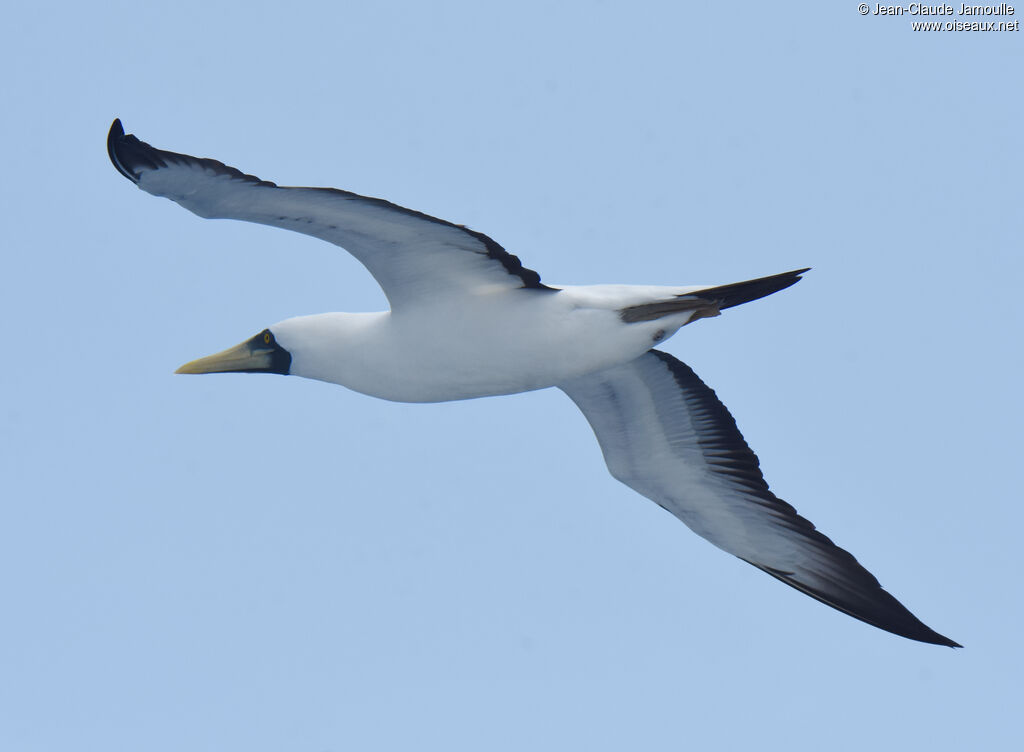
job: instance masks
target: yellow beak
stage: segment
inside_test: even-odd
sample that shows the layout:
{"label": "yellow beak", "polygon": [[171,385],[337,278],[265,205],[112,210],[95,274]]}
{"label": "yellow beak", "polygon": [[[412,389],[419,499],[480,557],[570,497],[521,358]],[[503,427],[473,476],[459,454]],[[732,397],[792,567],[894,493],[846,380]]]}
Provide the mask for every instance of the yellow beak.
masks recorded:
{"label": "yellow beak", "polygon": [[249,340],[219,353],[188,362],[177,369],[176,374],[199,374],[221,372],[282,372],[275,362],[275,350],[279,350],[274,342],[266,343],[260,334]]}

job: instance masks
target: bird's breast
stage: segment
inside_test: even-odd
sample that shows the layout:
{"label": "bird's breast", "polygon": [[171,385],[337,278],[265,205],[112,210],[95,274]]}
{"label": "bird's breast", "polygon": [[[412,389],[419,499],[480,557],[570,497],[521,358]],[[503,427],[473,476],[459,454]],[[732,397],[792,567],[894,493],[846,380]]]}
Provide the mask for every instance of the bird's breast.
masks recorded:
{"label": "bird's breast", "polygon": [[[292,373],[335,383],[375,397],[401,402],[437,402],[516,393],[549,387],[636,358],[652,346],[652,326],[624,324],[614,310],[578,307],[567,297],[558,301],[559,294],[520,292],[520,297],[497,305],[465,303],[422,309],[413,314],[381,314],[362,319],[338,321],[335,340],[329,351],[307,359],[294,351]],[[331,336],[325,332],[319,337],[323,342]]]}

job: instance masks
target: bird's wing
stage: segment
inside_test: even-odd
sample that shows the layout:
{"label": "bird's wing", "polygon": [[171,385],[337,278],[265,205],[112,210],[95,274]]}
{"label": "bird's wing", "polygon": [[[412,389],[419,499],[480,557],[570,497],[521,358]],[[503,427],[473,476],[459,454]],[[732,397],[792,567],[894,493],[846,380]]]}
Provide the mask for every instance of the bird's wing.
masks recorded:
{"label": "bird's wing", "polygon": [[384,290],[394,311],[413,306],[433,298],[515,288],[554,291],[541,283],[539,274],[522,266],[519,259],[482,233],[374,198],[329,188],[279,187],[214,160],[159,150],[124,132],[121,122],[115,119],[108,136],[108,153],[118,171],[147,192],[170,199],[203,218],[228,218],[269,225],[317,237],[344,248],[366,266]]}
{"label": "bird's wing", "polygon": [[666,353],[653,350],[631,362],[560,385],[592,425],[612,475],[676,516],[700,536],[806,594],[869,624],[911,639],[954,647],[960,646],[927,627],[881,586],[874,576],[771,491],[760,472],[758,459],[744,440],[728,410],[688,366]]}

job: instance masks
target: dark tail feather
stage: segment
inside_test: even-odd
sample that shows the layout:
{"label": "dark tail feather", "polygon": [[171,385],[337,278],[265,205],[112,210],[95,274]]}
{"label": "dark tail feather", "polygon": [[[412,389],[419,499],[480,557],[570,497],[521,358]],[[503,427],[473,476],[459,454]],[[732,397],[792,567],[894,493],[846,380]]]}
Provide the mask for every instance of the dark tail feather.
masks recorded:
{"label": "dark tail feather", "polygon": [[779,291],[796,283],[809,268],[805,268],[766,277],[699,290],[679,296],[672,300],[650,303],[627,307],[620,311],[620,316],[624,322],[629,323],[652,320],[660,317],[687,310],[708,310],[701,315],[716,315],[718,311],[755,300]]}
{"label": "dark tail feather", "polygon": [[720,286],[698,291],[690,295],[711,301],[721,301],[719,308],[724,309],[752,301],[777,292],[794,284],[801,279],[801,275],[811,269],[806,268],[761,278]]}

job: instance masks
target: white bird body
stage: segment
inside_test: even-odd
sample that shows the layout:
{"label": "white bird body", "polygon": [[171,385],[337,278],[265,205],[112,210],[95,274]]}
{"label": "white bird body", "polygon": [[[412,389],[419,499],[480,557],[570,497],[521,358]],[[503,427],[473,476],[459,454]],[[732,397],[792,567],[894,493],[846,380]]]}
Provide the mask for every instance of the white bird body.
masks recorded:
{"label": "white bird body", "polygon": [[377,199],[329,188],[279,187],[215,161],[156,149],[127,134],[116,119],[108,137],[108,152],[116,169],[146,192],[171,199],[201,217],[249,221],[311,235],[344,248],[366,266],[384,290],[391,310],[377,313],[329,313],[286,319],[231,349],[181,366],[182,373],[261,372],[296,375],[338,384],[373,397],[405,402],[441,402],[559,387],[574,401],[591,425],[613,476],[667,510],[705,539],[810,596],[867,623],[914,640],[957,647],[957,643],[931,630],[878,584],[874,576],[771,491],[728,410],[686,364],[652,347],[691,322],[794,285],[806,268],[723,286],[548,286],[496,242],[481,233]]}
{"label": "white bird body", "polygon": [[550,387],[635,359],[688,322],[694,314],[690,311],[624,327],[617,311],[629,304],[671,298],[692,288],[629,286],[562,287],[558,295],[501,289],[470,296],[437,299],[413,312],[327,313],[289,319],[269,327],[281,345],[292,354],[291,374],[338,384],[370,396],[401,402],[438,402],[510,394]]}

